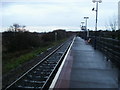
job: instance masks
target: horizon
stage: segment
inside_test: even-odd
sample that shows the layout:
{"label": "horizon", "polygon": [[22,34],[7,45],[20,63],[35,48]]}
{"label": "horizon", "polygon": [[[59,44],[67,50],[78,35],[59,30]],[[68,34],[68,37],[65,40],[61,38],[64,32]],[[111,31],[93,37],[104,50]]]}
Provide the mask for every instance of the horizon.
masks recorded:
{"label": "horizon", "polygon": [[[62,29],[66,30],[67,31],[73,31],[74,32],[83,31],[85,30],[81,30],[80,27],[66,27],[60,26],[62,27],[58,26],[27,26],[25,27],[26,31],[32,32],[36,32],[40,33],[45,32],[51,32],[55,30]],[[8,31],[9,27],[3,27],[5,28],[0,28],[0,32],[3,32]],[[112,31],[109,29],[102,29],[102,27],[97,30],[98,31],[100,30],[105,31],[105,30]],[[95,31],[95,27],[92,28],[94,29],[91,29],[87,28],[90,30]],[[103,28],[104,28],[104,27],[103,26]]]}

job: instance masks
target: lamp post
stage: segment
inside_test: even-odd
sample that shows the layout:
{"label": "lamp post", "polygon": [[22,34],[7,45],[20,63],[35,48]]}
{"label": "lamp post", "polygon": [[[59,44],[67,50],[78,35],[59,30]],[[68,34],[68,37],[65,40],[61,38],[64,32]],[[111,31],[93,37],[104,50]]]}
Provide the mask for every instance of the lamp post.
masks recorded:
{"label": "lamp post", "polygon": [[89,19],[89,17],[84,17],[85,20],[86,18],[86,27],[87,35],[86,35],[88,39],[89,35],[89,31],[87,29],[87,19]]}
{"label": "lamp post", "polygon": [[84,23],[86,22],[81,22],[81,30],[84,30],[83,35],[82,33],[82,38],[85,38],[86,37],[84,28]]}
{"label": "lamp post", "polygon": [[83,27],[84,22],[81,22],[81,23]]}
{"label": "lamp post", "polygon": [[55,41],[57,41],[57,32],[55,32]]}
{"label": "lamp post", "polygon": [[98,16],[98,3],[102,3],[102,0],[92,0],[93,3],[96,3],[96,10],[95,9],[94,7],[92,10],[92,11],[96,11],[96,19],[95,26],[95,36],[94,47],[96,50],[96,34],[97,28],[97,24],[98,18],[97,20]]}
{"label": "lamp post", "polygon": [[80,29],[83,30],[84,30],[84,22],[81,22]]}

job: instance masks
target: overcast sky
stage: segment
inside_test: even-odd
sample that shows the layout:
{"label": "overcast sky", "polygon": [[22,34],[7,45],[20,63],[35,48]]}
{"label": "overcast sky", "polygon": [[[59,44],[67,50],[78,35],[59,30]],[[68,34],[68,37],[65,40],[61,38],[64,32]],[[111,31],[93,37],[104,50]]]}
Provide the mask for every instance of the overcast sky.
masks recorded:
{"label": "overcast sky", "polygon": [[[20,0],[22,1],[14,0],[2,0],[1,2],[2,6],[0,10],[0,16],[2,16],[2,25],[3,29],[0,29],[0,31],[2,31],[7,30],[4,28],[8,28],[11,25],[15,23],[17,23],[21,25],[26,25],[26,29],[29,29],[30,31],[45,32],[60,28],[64,29],[77,31],[80,30],[80,25],[82,21],[86,21],[84,19],[85,15],[89,17],[88,22],[88,28],[94,30],[95,22],[95,11],[92,11],[92,8],[95,7],[96,4],[91,1],[93,0],[28,0]],[[118,13],[118,1],[120,0],[102,0],[102,3],[99,3],[99,7],[98,24],[98,29],[108,29],[110,28],[106,25],[109,25],[109,22],[113,21],[116,19],[117,21]]]}

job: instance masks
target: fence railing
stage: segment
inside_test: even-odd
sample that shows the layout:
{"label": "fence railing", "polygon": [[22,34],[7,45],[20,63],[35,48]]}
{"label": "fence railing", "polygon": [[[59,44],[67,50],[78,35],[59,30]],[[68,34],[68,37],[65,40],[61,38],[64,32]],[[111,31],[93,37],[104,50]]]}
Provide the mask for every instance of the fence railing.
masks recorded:
{"label": "fence railing", "polygon": [[91,43],[94,47],[96,44],[96,49],[98,49],[104,53],[107,57],[107,59],[109,59],[118,66],[120,67],[120,40],[111,39],[111,38],[97,37],[91,37]]}

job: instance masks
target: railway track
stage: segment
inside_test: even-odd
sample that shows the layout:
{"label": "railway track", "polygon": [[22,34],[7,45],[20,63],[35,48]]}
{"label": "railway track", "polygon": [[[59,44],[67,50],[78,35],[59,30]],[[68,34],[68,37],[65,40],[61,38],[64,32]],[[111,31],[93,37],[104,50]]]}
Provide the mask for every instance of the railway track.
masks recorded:
{"label": "railway track", "polygon": [[51,53],[47,56],[41,61],[38,63],[24,74],[11,84],[6,88],[4,89],[7,90],[16,88],[19,89],[41,89],[45,90],[50,88],[49,87],[57,72],[61,64],[63,59],[67,52],[73,40],[73,37],[71,38],[61,45]]}

